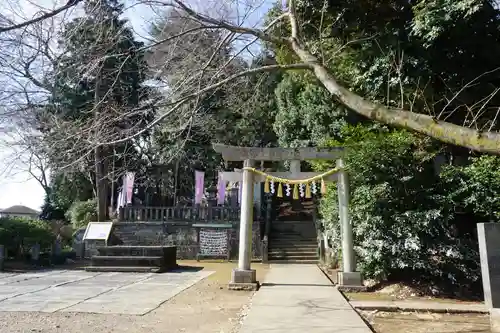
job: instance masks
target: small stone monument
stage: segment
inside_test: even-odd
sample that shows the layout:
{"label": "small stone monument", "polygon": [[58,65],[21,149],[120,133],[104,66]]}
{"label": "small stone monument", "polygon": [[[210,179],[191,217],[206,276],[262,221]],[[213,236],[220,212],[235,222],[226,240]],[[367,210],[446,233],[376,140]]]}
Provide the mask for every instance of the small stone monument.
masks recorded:
{"label": "small stone monument", "polygon": [[72,249],[76,254],[77,258],[81,259],[85,258],[85,243],[83,239],[86,229],[86,227],[84,227],[79,229],[75,232],[73,236]]}
{"label": "small stone monument", "polygon": [[500,223],[489,222],[491,223],[480,223],[477,225],[482,279],[484,294],[484,300],[486,305],[490,311],[490,317],[491,333],[500,333]]}
{"label": "small stone monument", "polygon": [[65,263],[65,258],[61,258],[62,250],[60,235],[58,235],[55,240],[52,246],[51,253],[51,260],[52,264],[61,264]]}
{"label": "small stone monument", "polygon": [[40,244],[36,243],[31,248],[31,260],[37,264],[40,258]]}
{"label": "small stone monument", "polygon": [[59,234],[54,242],[52,249],[52,253],[54,256],[58,256],[61,255],[62,251],[62,248],[60,236]]}

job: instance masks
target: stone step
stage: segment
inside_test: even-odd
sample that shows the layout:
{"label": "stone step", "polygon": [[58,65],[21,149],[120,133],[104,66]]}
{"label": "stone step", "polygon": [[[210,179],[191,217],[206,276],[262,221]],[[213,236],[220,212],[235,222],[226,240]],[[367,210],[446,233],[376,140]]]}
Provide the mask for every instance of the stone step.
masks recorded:
{"label": "stone step", "polygon": [[280,242],[270,241],[269,244],[269,248],[272,249],[276,249],[297,248],[312,248],[314,249],[318,247],[318,243],[314,242]]}
{"label": "stone step", "polygon": [[317,251],[318,247],[316,244],[294,244],[296,245],[290,244],[285,245],[279,244],[270,244],[269,248],[268,246],[268,250],[269,252],[276,251],[283,251],[287,252],[300,251]]}
{"label": "stone step", "polygon": [[122,266],[137,267],[141,266],[150,267],[159,267],[163,266],[162,259],[164,258],[160,256],[93,256],[91,259],[91,266]]}
{"label": "stone step", "polygon": [[313,220],[283,220],[281,221],[272,221],[272,225],[292,224],[309,224],[313,226],[315,225]]}
{"label": "stone step", "polygon": [[165,270],[160,267],[136,266],[88,266],[84,269],[89,272],[122,272],[143,273],[160,273],[164,271]]}
{"label": "stone step", "polygon": [[270,228],[280,230],[287,229],[312,230],[316,230],[316,226],[317,225],[312,222],[299,222],[288,221],[284,222],[273,222],[270,224]]}
{"label": "stone step", "polygon": [[292,244],[293,245],[297,244],[312,245],[312,244],[317,245],[318,242],[315,240],[306,240],[299,238],[295,239],[289,238],[287,239],[281,238],[279,239],[271,239],[270,238],[269,243],[275,245],[288,245]]}
{"label": "stone step", "polygon": [[297,243],[295,242],[308,243],[316,243],[318,242],[316,238],[312,238],[294,237],[272,237],[268,239],[273,242],[284,242],[284,243],[288,242],[292,242]]}
{"label": "stone step", "polygon": [[277,229],[285,228],[296,228],[294,227],[301,228],[310,228],[315,229],[316,227],[317,226],[313,223],[299,223],[301,222],[295,223],[274,223],[274,222],[270,224],[271,228],[279,228]]}
{"label": "stone step", "polygon": [[318,252],[316,249],[310,248],[293,248],[283,249],[275,248],[268,251],[269,256],[274,255],[312,255],[316,256]]}
{"label": "stone step", "polygon": [[121,245],[117,246],[108,246],[98,247],[97,250],[100,256],[163,256],[172,256],[174,252],[176,252],[175,246],[149,246],[127,245]]}
{"label": "stone step", "polygon": [[318,261],[318,257],[313,256],[307,257],[303,257],[297,256],[299,257],[269,257],[268,260],[271,261],[279,260],[292,261],[316,261],[316,262]]}
{"label": "stone step", "polygon": [[295,259],[317,259],[319,254],[315,253],[269,253],[269,259],[278,259],[282,258]]}
{"label": "stone step", "polygon": [[310,247],[311,248],[273,248],[268,250],[268,255],[274,254],[276,254],[283,255],[281,254],[292,255],[302,254],[307,255],[316,255],[318,254],[318,250],[319,249]]}
{"label": "stone step", "polygon": [[289,256],[298,257],[318,257],[318,253],[315,251],[312,251],[308,252],[291,252],[293,253],[287,252],[269,252],[268,255],[269,259],[271,257],[291,257]]}
{"label": "stone step", "polygon": [[302,230],[292,229],[272,229],[271,227],[270,232],[271,235],[276,234],[286,234],[299,235],[303,235],[305,232],[314,234],[315,236],[316,234],[316,230],[306,229]]}
{"label": "stone step", "polygon": [[276,233],[274,234],[270,234],[270,238],[273,239],[291,239],[289,238],[295,239],[312,240],[316,241],[317,238],[316,235],[304,235],[292,233]]}
{"label": "stone step", "polygon": [[271,238],[294,238],[313,239],[317,239],[317,234],[312,232],[303,233],[281,232],[273,232],[269,234],[270,239]]}
{"label": "stone step", "polygon": [[315,227],[315,223],[311,221],[272,221],[271,224],[272,228],[274,226],[280,227],[281,226],[308,226]]}
{"label": "stone step", "polygon": [[318,260],[269,260],[268,263],[273,264],[317,264],[318,262]]}
{"label": "stone step", "polygon": [[271,234],[276,233],[290,233],[299,234],[308,233],[312,233],[317,234],[316,229],[312,228],[271,228],[270,231]]}

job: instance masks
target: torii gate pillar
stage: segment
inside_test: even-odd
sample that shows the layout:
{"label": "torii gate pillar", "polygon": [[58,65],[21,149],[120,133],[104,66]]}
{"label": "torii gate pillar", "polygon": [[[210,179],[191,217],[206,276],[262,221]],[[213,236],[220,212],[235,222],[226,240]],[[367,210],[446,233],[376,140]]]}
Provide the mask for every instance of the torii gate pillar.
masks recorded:
{"label": "torii gate pillar", "polygon": [[[251,252],[252,240],[253,208],[254,185],[252,172],[248,170],[243,170],[243,175],[241,201],[239,247],[238,270],[239,271],[233,271],[233,277],[232,281],[237,282],[241,280],[240,277],[245,277],[242,282],[247,283],[256,283],[255,270],[250,270],[252,250]],[[244,160],[244,167],[252,167],[253,161],[251,160]],[[237,272],[239,276],[235,276],[235,272]]]}

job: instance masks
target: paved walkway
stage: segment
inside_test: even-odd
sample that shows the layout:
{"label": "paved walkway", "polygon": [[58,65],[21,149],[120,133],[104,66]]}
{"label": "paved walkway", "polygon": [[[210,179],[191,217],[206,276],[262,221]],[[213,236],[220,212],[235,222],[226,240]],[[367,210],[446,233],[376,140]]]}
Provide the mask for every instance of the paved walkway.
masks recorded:
{"label": "paved walkway", "polygon": [[252,304],[239,332],[244,333],[268,332],[277,333],[320,333],[324,332],[333,333],[347,332],[352,333],[371,333],[371,331],[340,293],[325,276],[316,265],[272,265],[261,288],[252,299]]}
{"label": "paved walkway", "polygon": [[351,301],[350,303],[354,308],[362,310],[375,310],[392,312],[395,311],[411,312],[415,311],[424,312],[447,313],[490,313],[484,304],[464,303],[457,303],[434,301],[431,300],[427,301],[407,300],[401,301],[371,301],[367,300],[365,301]]}
{"label": "paved walkway", "polygon": [[0,311],[24,311],[59,312],[86,312],[142,315],[151,311],[172,297],[206,277],[212,273],[207,271],[191,272],[172,272],[160,274],[148,273],[93,273],[81,271],[74,271],[48,270],[24,274],[0,273]]}

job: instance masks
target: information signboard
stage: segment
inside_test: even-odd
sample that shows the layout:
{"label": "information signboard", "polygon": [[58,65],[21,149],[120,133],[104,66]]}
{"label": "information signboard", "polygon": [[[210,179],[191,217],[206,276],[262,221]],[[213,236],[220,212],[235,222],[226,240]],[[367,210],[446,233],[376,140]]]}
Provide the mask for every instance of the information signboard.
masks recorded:
{"label": "information signboard", "polygon": [[107,241],[109,237],[112,227],[113,223],[111,222],[90,222],[87,226],[83,239],[84,240],[102,240]]}

